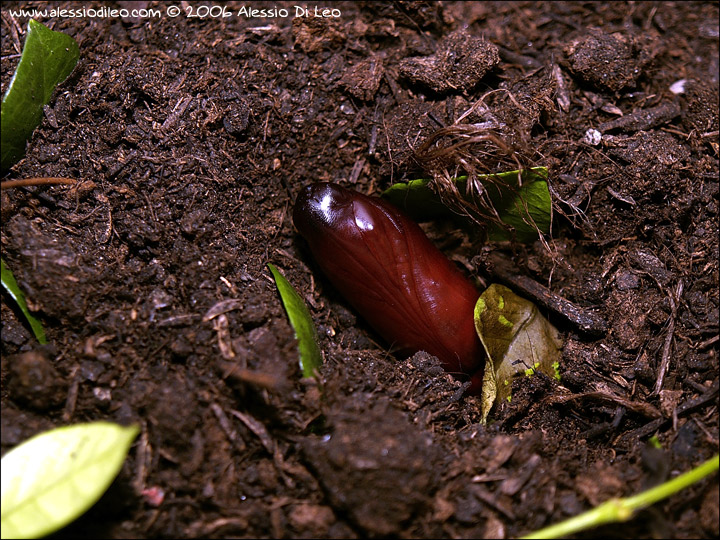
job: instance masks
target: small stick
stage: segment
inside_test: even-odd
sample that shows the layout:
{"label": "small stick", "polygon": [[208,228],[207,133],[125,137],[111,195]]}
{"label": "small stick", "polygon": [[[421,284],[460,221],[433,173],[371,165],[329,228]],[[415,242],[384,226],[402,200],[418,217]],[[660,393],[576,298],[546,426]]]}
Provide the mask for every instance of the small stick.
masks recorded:
{"label": "small stick", "polygon": [[14,180],[10,180],[0,183],[0,189],[4,189],[11,188],[28,186],[45,185],[57,184],[68,185],[73,185],[78,183],[79,181],[74,179],[54,177],[42,177],[40,178],[30,178]]}
{"label": "small stick", "polygon": [[[710,403],[716,403],[719,388],[717,382],[696,398],[691,399],[685,402],[676,409],[676,415],[680,417],[692,412]],[[671,421],[671,418],[658,418],[632,431],[625,434],[621,437],[624,441],[632,438],[641,438],[647,436],[660,429],[667,423]]]}
{"label": "small stick", "polygon": [[713,337],[698,344],[696,348],[699,350],[702,350],[718,341],[720,338],[720,336],[718,335],[713,336]]}
{"label": "small stick", "polygon": [[598,391],[564,395],[549,398],[543,401],[550,403],[563,403],[586,398],[604,403],[616,404],[646,417],[653,418],[658,418],[662,416],[660,412],[656,408],[649,404],[644,402],[635,402],[609,392]]}
{"label": "small stick", "polygon": [[679,280],[673,293],[668,294],[671,308],[671,314],[668,326],[668,331],[664,342],[662,358],[658,373],[655,387],[653,391],[653,395],[658,395],[662,388],[665,376],[669,366],[672,341],[674,337],[675,321],[677,314],[677,304],[682,294],[684,285],[682,280]]}
{"label": "small stick", "polygon": [[624,132],[633,132],[641,130],[646,130],[653,127],[664,124],[681,114],[681,110],[678,104],[671,102],[665,102],[655,107],[634,112],[601,124],[598,126],[598,130],[603,133],[610,130],[619,129]]}
{"label": "small stick", "polygon": [[557,101],[559,106],[563,112],[567,112],[570,110],[571,102],[565,81],[560,68],[557,64],[552,64],[552,74],[556,81],[557,91]]}
{"label": "small stick", "polygon": [[222,429],[225,433],[227,437],[240,453],[246,451],[246,446],[243,440],[232,426],[229,419],[225,414],[219,404],[212,402],[211,408],[217,419]]}
{"label": "small stick", "polygon": [[599,315],[581,308],[530,278],[521,274],[510,259],[496,252],[491,255],[487,270],[501,281],[550,310],[560,315],[583,332],[594,337],[603,336],[607,331],[607,322]]}
{"label": "small stick", "polygon": [[283,390],[283,383],[280,378],[270,374],[251,370],[246,368],[242,368],[228,362],[222,362],[220,366],[226,371],[223,375],[223,379],[228,378],[232,380],[256,386],[270,390],[278,391]]}

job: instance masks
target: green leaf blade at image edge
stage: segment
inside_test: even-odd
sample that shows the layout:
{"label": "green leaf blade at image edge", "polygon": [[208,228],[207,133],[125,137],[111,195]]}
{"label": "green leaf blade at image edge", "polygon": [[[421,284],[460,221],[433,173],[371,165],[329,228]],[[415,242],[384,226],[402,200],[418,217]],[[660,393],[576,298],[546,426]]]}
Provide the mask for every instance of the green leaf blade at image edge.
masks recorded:
{"label": "green leaf blade at image edge", "polygon": [[[479,175],[479,179],[487,191],[488,196],[504,224],[515,229],[515,237],[518,241],[526,243],[532,242],[538,238],[538,230],[544,234],[549,233],[551,218],[551,199],[547,183],[548,172],[546,167],[538,167],[520,171],[516,170],[490,175]],[[430,179],[420,179],[404,183],[395,184],[382,193],[382,197],[405,210],[416,220],[428,219],[452,213],[430,188]],[[489,227],[488,236],[491,241],[512,240],[512,233],[504,227],[494,224]],[[453,179],[460,193],[465,193],[467,176]],[[522,186],[518,185],[518,173],[522,179]]]}
{"label": "green leaf blade at image edge", "polygon": [[610,499],[587,511],[550,526],[521,537],[521,539],[546,539],[565,538],[571,535],[604,525],[617,522],[624,522],[634,517],[637,512],[675,494],[719,470],[720,466],[720,458],[716,453],[714,457],[702,463],[691,470],[650,489],[629,497]]}
{"label": "green leaf blade at image edge", "polygon": [[2,538],[37,538],[53,532],[70,523],[90,508],[104,493],[120,471],[129,449],[139,430],[138,426],[125,427],[106,422],[94,422],[58,428],[36,435],[5,454],[1,461],[1,528]]}
{"label": "green leaf blade at image edge", "polygon": [[2,100],[1,117],[1,138],[2,146],[0,163],[3,171],[7,170],[24,156],[26,144],[42,119],[43,107],[49,103],[55,87],[66,79],[73,70],[79,58],[79,47],[73,38],[60,32],[53,31],[36,21],[30,19],[22,55],[14,75]]}
{"label": "green leaf blade at image edge", "polygon": [[293,287],[273,264],[267,263],[273,275],[285,309],[296,336],[300,355],[300,366],[304,377],[312,377],[323,361],[321,352],[317,343],[317,333],[307,306]]}
{"label": "green leaf blade at image edge", "polygon": [[540,313],[535,304],[515,294],[507,287],[492,283],[480,297],[476,304],[474,316],[475,326],[488,358],[484,375],[481,396],[482,421],[485,422],[493,404],[509,398],[513,378],[520,375],[530,376],[539,371],[557,379],[562,342],[558,331]]}
{"label": "green leaf blade at image edge", "polygon": [[37,340],[41,344],[46,344],[47,340],[41,322],[31,314],[27,306],[24,295],[17,283],[12,272],[7,266],[4,260],[0,260],[1,266],[1,276],[2,286],[10,296],[16,303],[24,315],[30,326]]}

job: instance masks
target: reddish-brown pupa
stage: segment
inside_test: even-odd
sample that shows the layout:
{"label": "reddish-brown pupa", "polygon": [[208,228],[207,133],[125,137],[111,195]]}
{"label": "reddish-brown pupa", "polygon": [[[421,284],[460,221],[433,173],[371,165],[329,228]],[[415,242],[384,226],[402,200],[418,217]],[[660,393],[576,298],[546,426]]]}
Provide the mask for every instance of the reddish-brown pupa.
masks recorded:
{"label": "reddish-brown pupa", "polygon": [[419,226],[396,207],[380,199],[364,195],[330,183],[315,183],[304,189],[297,198],[293,214],[295,226],[307,241],[318,264],[328,278],[355,309],[398,352],[411,354],[422,349],[438,357],[447,371],[457,375],[464,374],[472,380],[470,392],[480,392],[485,356],[473,322],[474,307],[479,295],[475,287],[446,256],[433,245]]}

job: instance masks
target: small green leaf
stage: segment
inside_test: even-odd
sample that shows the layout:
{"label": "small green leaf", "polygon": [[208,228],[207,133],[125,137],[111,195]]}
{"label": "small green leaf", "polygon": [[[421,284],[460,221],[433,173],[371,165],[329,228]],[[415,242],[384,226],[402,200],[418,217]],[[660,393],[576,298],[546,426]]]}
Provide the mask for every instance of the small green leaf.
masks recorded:
{"label": "small green leaf", "polygon": [[124,427],[105,421],[57,428],[37,435],[4,454],[1,461],[1,522],[2,538],[37,538],[55,531],[73,521],[93,505],[107,489],[119,472],[129,449],[139,430],[138,426]]}
{"label": "small green leaf", "polygon": [[662,445],[660,441],[657,436],[658,435],[652,435],[648,440],[648,444],[653,448],[658,449],[662,449]]}
{"label": "small green leaf", "polygon": [[[523,183],[519,188],[515,184],[514,189],[498,184],[487,186],[491,199],[504,224],[513,227],[518,242],[529,243],[535,241],[538,237],[538,230],[545,234],[549,233],[551,218],[551,198],[546,180],[538,179]],[[512,240],[512,233],[507,229],[493,222],[488,232],[490,241]]]}
{"label": "small green leaf", "polygon": [[24,295],[17,283],[12,272],[3,260],[0,260],[1,266],[1,276],[2,286],[16,303],[23,313],[31,328],[36,338],[40,344],[46,344],[47,340],[41,322],[31,314],[27,306]]}
{"label": "small green leaf", "polygon": [[562,380],[560,372],[560,366],[559,361],[552,362],[553,374],[554,377],[558,382]]}
{"label": "small green leaf", "polygon": [[[403,210],[416,221],[423,221],[452,214],[450,209],[443,203],[438,195],[430,188],[431,180],[427,179],[418,179],[403,183],[395,183],[382,193],[381,197]],[[463,193],[467,176],[461,176],[452,180]]]}
{"label": "small green leaf", "polygon": [[[545,234],[549,233],[551,218],[551,200],[547,184],[548,171],[544,166],[521,171],[517,170],[490,175],[482,175],[478,177],[487,191],[487,195],[504,224],[514,229],[516,239],[521,242],[532,242],[538,238],[538,230]],[[421,179],[405,183],[394,184],[381,195],[386,199],[404,209],[416,220],[429,219],[451,213],[430,187],[430,180]],[[513,236],[510,230],[497,224],[491,224],[488,233],[489,239],[493,241],[509,240]],[[460,193],[465,193],[467,176],[453,179]],[[522,178],[522,185],[517,181]]]}
{"label": "small green leaf", "polygon": [[322,364],[322,355],[318,345],[317,333],[307,306],[293,287],[273,264],[267,263],[273,275],[284,306],[298,342],[300,357],[300,366],[304,377],[310,377],[315,376],[316,369]]}
{"label": "small green leaf", "polygon": [[477,301],[474,316],[476,330],[480,338],[489,359],[485,370],[481,395],[482,405],[482,421],[485,421],[493,404],[509,397],[512,378],[518,375],[531,376],[538,371],[557,378],[562,341],[557,330],[540,314],[538,309],[533,303],[518,296],[506,287],[498,284],[492,284]]}
{"label": "small green leaf", "polygon": [[4,172],[24,156],[26,143],[42,119],[43,107],[48,104],[57,85],[66,79],[73,70],[79,58],[79,49],[75,40],[68,35],[51,30],[35,20],[30,20],[22,56],[2,102],[1,115],[1,137],[2,147],[0,165]]}

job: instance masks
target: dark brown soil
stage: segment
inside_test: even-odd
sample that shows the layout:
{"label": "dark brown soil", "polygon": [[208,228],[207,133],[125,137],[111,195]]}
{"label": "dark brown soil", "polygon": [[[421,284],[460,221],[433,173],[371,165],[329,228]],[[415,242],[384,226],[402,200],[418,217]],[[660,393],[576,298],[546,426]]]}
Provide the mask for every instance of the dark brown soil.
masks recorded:
{"label": "dark brown soil", "polygon": [[[295,17],[294,3],[252,3],[252,8],[289,9],[288,17],[171,18],[158,2],[82,3],[82,7],[154,7],[164,12],[160,18],[48,18],[41,21],[77,39],[82,54],[75,72],[57,91],[26,153],[6,178],[61,177],[82,180],[81,185],[14,188],[2,190],[2,252],[47,330],[50,345],[40,348],[5,296],[2,305],[2,452],[41,431],[61,425],[104,419],[143,427],[120,475],[98,504],[59,535],[76,538],[271,537],[515,537],[582,512],[609,498],[627,496],[686,471],[718,452],[718,4],[697,2],[457,2],[333,3],[339,18]],[[426,225],[431,238],[477,280],[492,283],[491,250],[504,252],[524,275],[607,322],[607,329],[593,336],[551,310],[545,312],[565,335],[560,383],[540,375],[515,382],[511,401],[480,426],[479,403],[429,357],[395,358],[319,272],[290,218],[295,195],[312,181],[332,181],[374,195],[401,179],[438,174],[438,167],[412,154],[438,130],[450,126],[483,97],[485,106],[459,122],[489,125],[523,165],[548,166],[555,209],[550,244],[482,246],[478,230],[437,221]],[[714,537],[718,536],[718,474],[619,524],[592,530],[583,537]],[[324,354],[321,388],[300,378],[294,338],[266,263],[274,263],[308,301]],[[4,92],[17,63],[28,18],[11,15],[9,8],[47,6],[41,2],[2,3],[2,80]],[[504,162],[488,153],[487,167]],[[656,435],[661,451],[647,443]]]}

